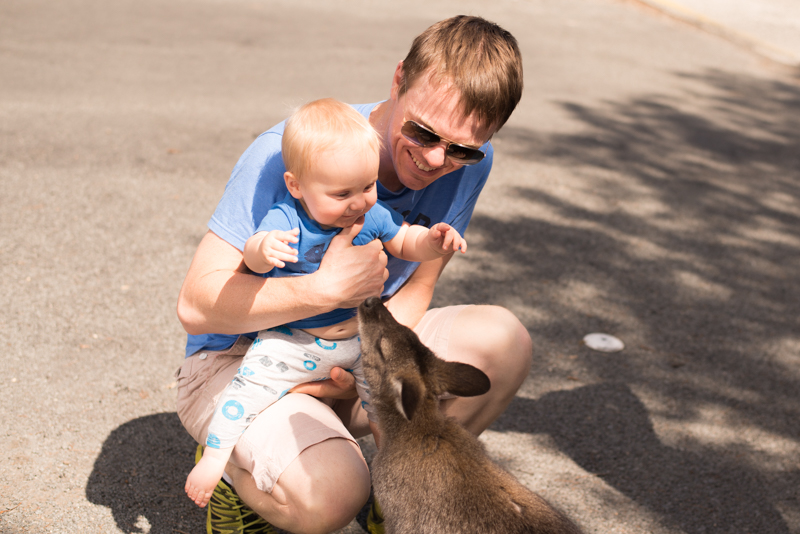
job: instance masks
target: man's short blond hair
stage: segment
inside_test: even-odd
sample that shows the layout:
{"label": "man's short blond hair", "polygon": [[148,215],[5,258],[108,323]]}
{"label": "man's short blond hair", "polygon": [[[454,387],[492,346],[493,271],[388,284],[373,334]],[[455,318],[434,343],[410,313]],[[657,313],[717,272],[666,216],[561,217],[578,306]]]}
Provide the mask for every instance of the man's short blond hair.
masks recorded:
{"label": "man's short blond hair", "polygon": [[320,153],[347,147],[361,147],[379,154],[381,142],[378,134],[365,117],[351,106],[332,98],[325,98],[302,105],[287,119],[282,140],[282,156],[286,169],[299,179],[311,168]]}
{"label": "man's short blond hair", "polygon": [[459,15],[434,24],[417,37],[403,63],[403,79],[398,92],[402,95],[423,75],[431,75],[433,80],[440,83],[450,83],[459,91],[465,117],[475,113],[481,125],[498,130],[505,124],[521,98],[523,86],[523,75],[521,54],[516,40],[513,35],[496,24],[479,17]]}

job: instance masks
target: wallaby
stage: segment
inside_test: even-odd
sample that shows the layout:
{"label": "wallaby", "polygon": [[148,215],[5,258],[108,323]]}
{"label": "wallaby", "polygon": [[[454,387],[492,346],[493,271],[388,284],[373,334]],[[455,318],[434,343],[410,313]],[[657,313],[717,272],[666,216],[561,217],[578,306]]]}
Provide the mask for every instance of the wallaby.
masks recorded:
{"label": "wallaby", "polygon": [[383,513],[386,534],[581,534],[576,525],[490,460],[480,442],[453,419],[445,416],[438,410],[438,396],[445,392],[464,397],[482,395],[490,389],[490,381],[484,373],[471,365],[444,361],[434,355],[409,328],[397,323],[378,298],[373,297],[361,303],[358,312],[364,370],[378,419],[380,443],[372,464],[374,492]]}

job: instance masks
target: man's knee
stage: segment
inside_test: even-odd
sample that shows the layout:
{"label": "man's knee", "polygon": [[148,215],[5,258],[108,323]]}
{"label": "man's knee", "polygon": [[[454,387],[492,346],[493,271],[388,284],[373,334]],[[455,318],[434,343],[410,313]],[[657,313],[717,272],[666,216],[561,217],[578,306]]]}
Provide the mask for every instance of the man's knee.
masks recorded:
{"label": "man's knee", "polygon": [[478,354],[475,355],[478,366],[490,374],[510,375],[520,377],[520,384],[530,369],[532,358],[532,340],[527,329],[512,312],[503,307],[486,305],[466,308],[459,317],[458,332],[454,332],[464,345],[472,347]]}
{"label": "man's knee", "polygon": [[332,532],[344,528],[353,520],[369,498],[369,485],[353,484],[351,481],[335,491],[323,491],[316,492],[306,501],[296,506],[295,525],[296,531],[308,534]]}
{"label": "man's knee", "polygon": [[[368,469],[360,453],[351,441],[336,439],[323,442],[304,451],[303,468],[308,478],[297,488],[291,489],[290,507],[296,531],[306,533],[329,532],[343,528],[352,521],[368,499],[370,491],[370,477]],[[292,467],[301,467],[300,463]],[[309,476],[312,472],[317,474]]]}
{"label": "man's knee", "polygon": [[357,515],[369,498],[369,487],[364,491],[353,490],[348,492],[340,491],[333,495],[328,495],[328,498],[316,500],[307,507],[307,516],[311,521],[311,525],[302,532],[312,532],[326,533],[338,530],[347,526]]}
{"label": "man's knee", "polygon": [[490,309],[491,321],[493,328],[493,332],[496,337],[496,341],[503,344],[508,349],[519,352],[524,355],[528,355],[531,351],[532,342],[528,330],[510,310],[499,306],[485,306]]}

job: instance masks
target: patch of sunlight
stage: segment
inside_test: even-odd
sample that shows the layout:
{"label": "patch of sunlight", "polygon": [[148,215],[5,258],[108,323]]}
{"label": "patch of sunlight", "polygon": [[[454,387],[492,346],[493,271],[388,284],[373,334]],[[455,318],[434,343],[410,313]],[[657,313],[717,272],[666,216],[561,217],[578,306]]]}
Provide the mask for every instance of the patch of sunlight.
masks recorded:
{"label": "patch of sunlight", "polygon": [[560,298],[566,299],[568,298],[576,300],[583,304],[589,305],[597,301],[601,300],[605,297],[604,293],[593,284],[584,282],[577,280],[571,280],[566,283],[564,287],[558,290]]}
{"label": "patch of sunlight", "polygon": [[636,198],[629,200],[619,202],[619,210],[634,217],[640,217],[645,218],[656,217],[668,214],[674,211],[674,210],[659,200],[652,198]]}
{"label": "patch of sunlight", "polygon": [[799,507],[796,499],[787,500],[776,502],[775,507],[781,515],[787,525],[800,525],[800,507]]}
{"label": "patch of sunlight", "polygon": [[676,442],[693,441],[703,446],[721,450],[734,448],[741,452],[750,451],[745,457],[759,469],[767,471],[778,471],[791,470],[800,468],[800,443],[782,435],[748,423],[739,421],[734,410],[722,405],[707,404],[696,407],[696,416],[691,420],[669,418],[653,415],[652,419],[659,435],[671,435]]}
{"label": "patch of sunlight", "polygon": [[147,534],[151,531],[151,526],[147,518],[141,515],[139,515],[136,522],[135,521],[134,527],[142,534]]}
{"label": "patch of sunlight", "polygon": [[586,471],[561,450],[549,435],[510,431],[500,432],[489,430],[483,432],[479,438],[484,444],[490,457],[514,475],[521,483],[570,515],[582,518],[582,526],[586,532],[601,532],[609,534],[631,534],[645,532],[652,534],[668,534],[674,531],[662,525],[662,518],[604,481],[601,476]]}
{"label": "patch of sunlight", "polygon": [[673,216],[656,217],[646,221],[648,225],[662,232],[675,234],[678,236],[682,236],[689,232],[696,234],[701,231],[705,230],[701,228],[705,222],[694,218],[683,217],[676,215],[673,209]]}
{"label": "patch of sunlight", "polygon": [[675,281],[679,288],[684,289],[688,295],[695,299],[697,298],[713,300],[729,300],[734,293],[731,289],[720,284],[715,283],[695,273],[681,270],[675,270],[674,275]]}
{"label": "patch of sunlight", "polygon": [[793,196],[786,193],[773,191],[767,193],[759,198],[761,204],[771,209],[791,215],[796,215],[798,211],[798,199]]}
{"label": "patch of sunlight", "polygon": [[765,351],[770,357],[771,361],[779,365],[788,373],[792,375],[796,378],[800,379],[800,337],[784,337],[784,338],[771,341],[767,346]]}
{"label": "patch of sunlight", "polygon": [[778,222],[770,218],[763,217],[759,217],[755,220],[749,221],[739,227],[739,234],[746,238],[771,244],[780,244],[797,248],[800,248],[800,238],[786,229]]}
{"label": "patch of sunlight", "polygon": [[676,250],[666,248],[649,240],[635,236],[625,236],[621,235],[617,237],[626,243],[626,249],[630,255],[641,260],[656,261],[666,260],[679,261],[695,264],[697,259],[689,254]]}
{"label": "patch of sunlight", "polygon": [[701,375],[695,375],[686,378],[689,383],[698,390],[707,392],[713,395],[746,403],[757,404],[763,402],[764,400],[761,394],[751,389],[745,389],[728,384],[718,380],[709,380],[708,377]]}

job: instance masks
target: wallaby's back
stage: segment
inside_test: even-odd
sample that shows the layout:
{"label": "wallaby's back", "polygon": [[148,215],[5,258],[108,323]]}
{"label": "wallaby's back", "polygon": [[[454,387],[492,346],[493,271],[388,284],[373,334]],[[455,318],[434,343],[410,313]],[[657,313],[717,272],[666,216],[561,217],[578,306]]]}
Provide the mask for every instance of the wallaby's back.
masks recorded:
{"label": "wallaby's back", "polygon": [[567,518],[491,461],[478,440],[452,419],[444,416],[438,409],[437,395],[446,391],[459,396],[473,396],[485,393],[491,387],[485,374],[470,365],[442,361],[423,345],[412,331],[396,322],[378,299],[368,299],[358,309],[365,371],[379,422],[381,445],[372,465],[375,494],[383,512],[387,534],[464,534],[487,533],[580,534],[580,530]]}

